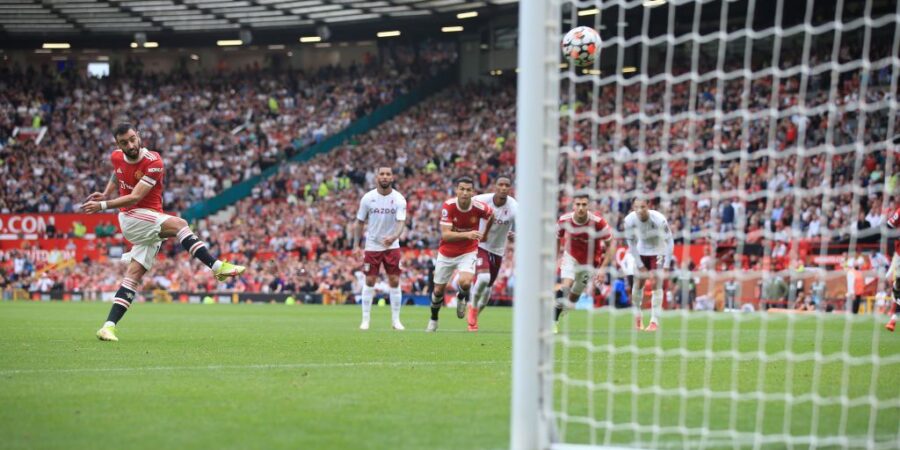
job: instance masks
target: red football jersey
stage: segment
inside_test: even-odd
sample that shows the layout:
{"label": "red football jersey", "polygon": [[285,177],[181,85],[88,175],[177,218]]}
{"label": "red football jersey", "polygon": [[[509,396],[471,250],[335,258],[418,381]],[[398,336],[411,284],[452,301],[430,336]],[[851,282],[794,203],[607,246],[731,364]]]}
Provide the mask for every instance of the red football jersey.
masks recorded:
{"label": "red football jersey", "polygon": [[[560,247],[574,258],[578,264],[586,265],[599,263],[603,254],[604,243],[612,240],[612,231],[607,222],[599,214],[588,212],[587,222],[580,224],[576,223],[574,219],[574,213],[570,212],[560,217],[558,221],[558,237],[560,241]],[[594,243],[593,255],[589,255],[589,244],[592,239]],[[589,256],[593,257],[594,261],[589,261]]]}
{"label": "red football jersey", "polygon": [[[443,225],[452,225],[452,231],[459,232],[478,230],[479,226],[479,221],[483,219],[487,220],[491,218],[493,214],[491,207],[484,203],[473,199],[468,210],[463,211],[458,208],[457,197],[444,202],[442,207],[440,223]],[[447,257],[455,257],[460,255],[477,251],[478,240],[472,239],[462,240],[450,242],[441,239],[439,246],[439,253]]]}
{"label": "red football jersey", "polygon": [[[897,208],[893,214],[888,218],[887,223],[888,227],[895,229],[900,229],[900,208]],[[896,255],[900,255],[900,238],[896,238],[894,244],[894,252]]]}
{"label": "red football jersey", "polygon": [[123,196],[131,193],[139,182],[145,183],[151,186],[151,191],[137,203],[131,206],[120,208],[121,212],[139,208],[151,209],[162,213],[162,193],[164,173],[163,161],[158,153],[141,148],[140,156],[136,162],[127,161],[124,153],[118,149],[111,154],[111,159],[119,185],[119,195]]}

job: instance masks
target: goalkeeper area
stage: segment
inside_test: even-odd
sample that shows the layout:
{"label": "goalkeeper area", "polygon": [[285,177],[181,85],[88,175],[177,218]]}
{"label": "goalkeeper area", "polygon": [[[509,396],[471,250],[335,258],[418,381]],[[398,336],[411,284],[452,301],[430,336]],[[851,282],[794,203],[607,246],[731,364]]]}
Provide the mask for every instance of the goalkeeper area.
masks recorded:
{"label": "goalkeeper area", "polygon": [[[447,322],[439,335],[410,330],[399,334],[388,329],[388,308],[375,308],[372,329],[364,334],[355,330],[359,312],[353,308],[312,306],[194,305],[140,304],[141,319],[129,323],[127,338],[113,349],[83,333],[105,309],[105,304],[0,302],[0,405],[0,436],[6,449],[63,448],[180,448],[364,448],[500,449],[509,447],[511,308],[496,308],[485,311],[480,334],[465,333],[465,323]],[[841,430],[871,432],[882,442],[895,446],[900,415],[900,345],[869,317],[852,320],[818,320],[808,316],[785,317],[764,321],[753,315],[667,314],[667,333],[632,333],[629,314],[572,312],[567,315],[567,338],[582,339],[593,329],[593,352],[573,347],[559,351],[556,363],[585,384],[556,385],[557,409],[568,414],[567,424],[556,431],[569,443],[633,443],[655,448],[732,447],[723,431],[802,435],[826,448],[844,447],[831,440]],[[801,359],[786,365],[778,353],[809,352],[815,347],[822,352],[821,364]],[[812,395],[847,397],[849,409],[826,403],[813,407]],[[605,416],[595,412],[608,411],[615,422],[635,424],[634,428],[620,428],[586,418]],[[710,433],[705,437],[681,432],[708,423]],[[653,354],[621,352],[628,348],[657,349]],[[879,360],[881,377],[872,378],[872,361]],[[784,442],[769,441],[761,448],[785,448]],[[845,351],[851,357],[847,365],[834,358]],[[658,389],[634,395],[630,386]],[[882,407],[874,421],[870,410],[877,402]],[[726,392],[737,392],[743,400],[734,403]],[[611,344],[621,351],[604,351]],[[715,359],[701,352],[714,351]],[[408,322],[419,324],[409,313]]]}

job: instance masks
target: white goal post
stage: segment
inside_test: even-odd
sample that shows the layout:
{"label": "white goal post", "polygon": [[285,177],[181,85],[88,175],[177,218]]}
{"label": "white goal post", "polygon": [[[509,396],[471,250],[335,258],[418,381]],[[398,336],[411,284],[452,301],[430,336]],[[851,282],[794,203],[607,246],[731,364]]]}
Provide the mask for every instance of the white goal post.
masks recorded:
{"label": "white goal post", "polygon": [[549,402],[552,397],[552,336],[551,331],[556,259],[556,240],[555,235],[558,183],[557,174],[558,149],[560,34],[559,5],[556,1],[524,0],[519,5],[519,29],[535,32],[519,32],[518,63],[516,194],[528,212],[520,212],[516,219],[515,269],[516,279],[514,302],[511,426],[511,448],[516,449],[544,449],[550,445],[552,425]]}

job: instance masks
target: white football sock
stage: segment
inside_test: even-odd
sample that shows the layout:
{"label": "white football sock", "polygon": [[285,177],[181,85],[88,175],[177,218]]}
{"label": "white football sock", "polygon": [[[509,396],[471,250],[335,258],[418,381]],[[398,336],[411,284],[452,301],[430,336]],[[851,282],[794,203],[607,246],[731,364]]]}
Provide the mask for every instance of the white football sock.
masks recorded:
{"label": "white football sock", "polygon": [[375,288],[365,285],[362,289],[362,321],[370,321],[370,314],[374,296],[375,294]]}
{"label": "white football sock", "polygon": [[652,306],[651,315],[651,322],[658,324],[658,321],[661,310],[662,305],[663,291],[660,289],[656,289],[652,291],[651,302]]}
{"label": "white football sock", "polygon": [[486,302],[490,292],[490,288],[489,284],[490,280],[490,274],[486,273],[479,273],[477,276],[475,286],[475,297],[476,301],[474,305],[476,307],[480,307]]}
{"label": "white football sock", "polygon": [[222,261],[220,260],[216,260],[210,268],[214,272],[220,269],[222,265]]}
{"label": "white football sock", "polygon": [[106,321],[103,326],[104,327],[115,326],[116,324],[114,322],[110,321]]}
{"label": "white football sock", "polygon": [[643,288],[642,284],[636,279],[632,287],[631,299],[632,301],[634,316],[638,318],[642,317]]}
{"label": "white football sock", "polygon": [[392,316],[392,322],[399,322],[400,316],[400,311],[402,304],[402,292],[400,287],[393,288],[392,286],[389,291],[390,301]]}

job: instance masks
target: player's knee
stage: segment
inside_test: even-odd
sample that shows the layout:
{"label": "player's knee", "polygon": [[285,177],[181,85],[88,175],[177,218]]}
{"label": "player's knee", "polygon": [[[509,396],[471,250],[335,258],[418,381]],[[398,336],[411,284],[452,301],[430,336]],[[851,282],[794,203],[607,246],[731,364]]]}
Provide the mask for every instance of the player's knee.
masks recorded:
{"label": "player's knee", "polygon": [[164,222],[162,230],[160,234],[169,235],[173,235],[184,228],[189,226],[187,222],[183,219],[179,217],[171,217]]}
{"label": "player's knee", "polygon": [[374,276],[366,276],[365,281],[366,285],[369,287],[374,287],[374,286],[376,282],[376,277]]}
{"label": "player's knee", "polygon": [[[399,276],[396,275],[392,275],[388,277],[388,281],[389,285],[391,288],[395,288],[399,287]],[[373,282],[374,284],[374,279]]]}
{"label": "player's knee", "polygon": [[146,271],[141,265],[137,264],[130,264],[126,270],[125,276],[136,282],[140,280]]}

